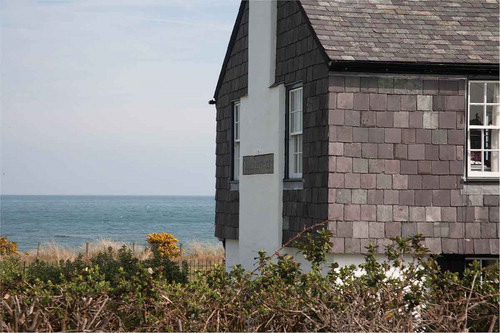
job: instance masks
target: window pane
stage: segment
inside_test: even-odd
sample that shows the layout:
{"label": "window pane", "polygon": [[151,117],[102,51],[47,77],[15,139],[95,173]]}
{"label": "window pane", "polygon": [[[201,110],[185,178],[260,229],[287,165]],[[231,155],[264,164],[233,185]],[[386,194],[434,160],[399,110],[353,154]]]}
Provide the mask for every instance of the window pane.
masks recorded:
{"label": "window pane", "polygon": [[301,110],[299,113],[298,111],[297,118],[297,127],[298,131],[302,131],[303,129],[303,114]]}
{"label": "window pane", "polygon": [[292,133],[301,132],[302,130],[302,113],[300,112],[292,112],[294,113],[290,113],[290,132]]}
{"label": "window pane", "polygon": [[500,137],[499,139],[500,130],[493,129],[495,130],[489,130],[490,139],[490,143],[491,149],[499,149],[500,147]]}
{"label": "window pane", "polygon": [[295,110],[302,110],[302,89],[301,89],[297,91],[297,96],[296,101]]}
{"label": "window pane", "polygon": [[487,149],[491,149],[491,130],[483,130],[483,136],[484,148]]}
{"label": "window pane", "polygon": [[497,151],[487,151],[485,152],[484,153],[484,160],[485,170],[483,171],[495,172],[499,172],[499,152]]}
{"label": "window pane", "polygon": [[500,126],[500,107],[498,106],[493,106],[490,105],[486,106],[486,123],[487,125]]}
{"label": "window pane", "polygon": [[469,84],[470,89],[469,94],[470,92],[470,102],[473,103],[484,103],[484,83],[473,83],[475,82]]}
{"label": "window pane", "polygon": [[481,149],[481,134],[482,130],[476,130],[472,129],[474,130],[470,130],[470,149]]}
{"label": "window pane", "polygon": [[290,112],[296,111],[298,109],[296,108],[297,102],[297,93],[294,91],[293,90],[290,94],[291,99],[290,100]]}
{"label": "window pane", "polygon": [[483,135],[484,149],[499,149],[499,130],[483,130]]}
{"label": "window pane", "polygon": [[303,110],[302,109],[302,89],[298,90],[295,90],[290,92],[290,112]]}
{"label": "window pane", "polygon": [[491,152],[487,151],[483,153],[484,169],[484,171],[490,171],[491,163]]}
{"label": "window pane", "polygon": [[296,112],[292,112],[291,114],[290,112],[290,118],[291,116],[290,123],[290,132],[292,133],[296,132],[296,128],[295,127],[297,122],[296,120],[297,114]]}
{"label": "window pane", "polygon": [[482,155],[480,151],[472,151],[474,152],[470,152],[470,156],[471,170],[474,171],[482,171]]}
{"label": "window pane", "polygon": [[490,258],[492,259],[483,259],[481,264],[483,268],[489,267],[494,265],[498,265],[499,264],[499,260],[494,258]]}
{"label": "window pane", "polygon": [[487,102],[490,103],[498,103],[499,101],[499,84],[497,83],[487,83]]}
{"label": "window pane", "polygon": [[237,140],[241,139],[240,138],[239,123],[235,124],[235,132],[234,136],[235,135],[234,139]]}
{"label": "window pane", "polygon": [[483,125],[483,116],[484,106],[480,105],[473,105],[471,106],[470,107],[470,111],[469,124],[472,125]]}
{"label": "window pane", "polygon": [[296,92],[294,91],[292,91],[291,96],[292,97],[291,100],[290,111],[292,111],[292,112],[297,110],[297,108],[296,106],[298,102],[297,101],[297,97],[298,97]]}
{"label": "window pane", "polygon": [[296,114],[295,112],[295,120],[294,131],[298,131],[297,132],[301,131],[302,126],[301,125],[301,112],[297,112]]}

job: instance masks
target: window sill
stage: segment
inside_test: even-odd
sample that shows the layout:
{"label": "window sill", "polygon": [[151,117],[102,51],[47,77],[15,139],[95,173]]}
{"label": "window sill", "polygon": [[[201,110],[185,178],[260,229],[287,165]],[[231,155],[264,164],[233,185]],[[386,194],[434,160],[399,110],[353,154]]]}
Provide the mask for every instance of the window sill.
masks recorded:
{"label": "window sill", "polygon": [[284,179],[283,182],[283,190],[302,190],[303,188],[303,183],[304,183],[303,179]]}
{"label": "window sill", "polygon": [[465,185],[472,185],[476,184],[481,185],[487,185],[491,184],[492,185],[496,185],[500,184],[500,180],[499,178],[489,177],[488,178],[484,177],[485,178],[479,177],[471,177],[467,178],[463,178],[461,179],[461,183]]}
{"label": "window sill", "polygon": [[239,191],[239,182],[238,180],[234,180],[229,182],[229,190],[232,191]]}

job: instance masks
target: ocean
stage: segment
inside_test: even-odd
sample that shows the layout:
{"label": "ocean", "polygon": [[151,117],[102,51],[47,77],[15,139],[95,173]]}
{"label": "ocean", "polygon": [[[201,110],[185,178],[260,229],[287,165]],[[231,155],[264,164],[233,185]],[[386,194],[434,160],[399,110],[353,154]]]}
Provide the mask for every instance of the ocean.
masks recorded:
{"label": "ocean", "polygon": [[24,251],[36,248],[38,243],[46,243],[53,242],[63,246],[71,247],[80,246],[85,243],[101,239],[107,239],[144,244],[148,233],[167,232],[173,234],[182,244],[194,241],[217,242],[214,233],[215,199],[211,196],[21,196],[1,195],[0,200],[0,234],[17,243],[19,250]]}

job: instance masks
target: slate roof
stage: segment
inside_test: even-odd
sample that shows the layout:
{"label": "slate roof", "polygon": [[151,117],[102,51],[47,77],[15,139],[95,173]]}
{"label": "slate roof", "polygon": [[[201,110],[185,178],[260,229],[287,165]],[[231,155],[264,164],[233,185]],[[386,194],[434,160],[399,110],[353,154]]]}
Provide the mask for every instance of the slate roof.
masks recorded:
{"label": "slate roof", "polygon": [[345,0],[300,0],[303,7],[328,57],[332,60],[407,62],[482,64],[499,64],[499,0]]}

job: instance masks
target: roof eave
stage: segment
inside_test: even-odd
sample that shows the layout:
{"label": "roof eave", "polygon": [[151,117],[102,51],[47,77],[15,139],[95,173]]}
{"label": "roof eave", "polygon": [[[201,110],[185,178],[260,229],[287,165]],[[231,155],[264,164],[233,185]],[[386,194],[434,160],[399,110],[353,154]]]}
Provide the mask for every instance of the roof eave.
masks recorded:
{"label": "roof eave", "polygon": [[498,63],[444,63],[422,62],[403,62],[381,61],[337,60],[333,60],[329,62],[329,70],[339,72],[360,72],[383,73],[416,74],[437,74],[460,75],[494,75],[498,76],[500,72],[500,68]]}

